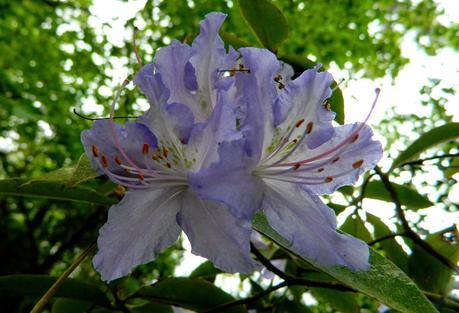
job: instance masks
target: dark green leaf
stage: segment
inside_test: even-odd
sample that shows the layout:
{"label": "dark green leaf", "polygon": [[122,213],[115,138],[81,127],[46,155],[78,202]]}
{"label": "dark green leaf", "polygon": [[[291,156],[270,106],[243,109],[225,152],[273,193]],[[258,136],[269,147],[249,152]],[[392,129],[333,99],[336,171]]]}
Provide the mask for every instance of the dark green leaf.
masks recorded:
{"label": "dark green leaf", "polygon": [[312,313],[312,311],[305,305],[299,302],[286,299],[284,299],[284,300],[278,303],[276,303],[273,309],[273,313]]}
{"label": "dark green leaf", "polygon": [[346,209],[348,207],[345,205],[338,204],[330,202],[326,205],[333,209],[336,215],[338,215]]}
{"label": "dark green leaf", "polygon": [[423,134],[402,152],[399,155],[393,162],[392,169],[400,165],[405,162],[409,161],[417,157],[421,153],[430,148],[445,141],[449,140],[453,140],[459,136],[459,123],[448,123],[433,129]]}
{"label": "dark green leaf", "polygon": [[[450,290],[451,282],[453,278],[454,271],[447,267],[434,257],[419,246],[415,245],[409,260],[409,268],[410,274],[422,289],[435,293],[447,295]],[[457,241],[459,237],[459,233],[455,227],[452,227],[445,230],[429,235],[426,240],[435,250],[445,256],[455,265],[459,260],[459,245]]]}
{"label": "dark green leaf", "polygon": [[281,11],[269,0],[239,0],[238,3],[244,18],[261,44],[265,47],[273,51],[276,51],[280,45],[288,36],[288,26],[287,21]]}
{"label": "dark green leaf", "polygon": [[169,305],[162,304],[156,303],[147,303],[147,304],[136,306],[130,307],[130,312],[137,313],[173,313],[173,308]]}
{"label": "dark green leaf", "polygon": [[106,196],[98,193],[92,189],[79,186],[70,187],[65,183],[50,181],[40,181],[30,182],[28,179],[20,178],[10,179],[0,180],[0,195],[7,196],[32,197],[43,198],[58,200],[85,202],[108,205],[116,203],[115,199]]}
{"label": "dark green leaf", "polygon": [[93,305],[91,302],[71,299],[65,298],[58,298],[54,303],[52,307],[51,313],[83,313],[87,312],[89,308]]}
{"label": "dark green leaf", "polygon": [[[408,256],[394,238],[390,238],[380,242],[379,244],[385,253],[387,258],[393,262],[401,269],[407,273],[407,268]],[[393,233],[388,226],[387,226],[377,217],[367,212],[367,221],[373,225],[374,231],[375,239],[384,237]]]}
{"label": "dark green leaf", "polygon": [[212,282],[215,280],[215,276],[220,273],[222,273],[222,271],[214,267],[213,263],[209,261],[206,261],[198,266],[190,275],[189,278],[200,278],[208,280]]}
{"label": "dark green leaf", "polygon": [[372,241],[372,237],[370,233],[367,229],[362,220],[358,214],[353,214],[348,216],[348,217],[340,229],[345,232],[366,242]]}
{"label": "dark green leaf", "polygon": [[[200,311],[209,310],[219,305],[233,301],[233,297],[209,282],[201,279],[179,278],[167,278],[151,286],[141,288],[135,295],[153,301],[179,306],[187,309]],[[241,305],[222,311],[228,313],[247,313],[247,310]]]}
{"label": "dark green leaf", "polygon": [[[46,291],[50,288],[57,278],[44,275],[10,275],[0,277],[0,289],[1,293],[16,295],[40,297],[44,295]],[[74,279],[67,279],[56,292],[55,297],[69,298],[77,300],[81,300],[103,305],[107,305],[109,302],[104,293],[96,286]]]}
{"label": "dark green leaf", "polygon": [[[391,262],[370,248],[370,258],[369,260],[371,267],[368,271],[353,272],[346,268],[342,267],[326,267],[319,264],[313,264],[318,268],[332,276],[343,283],[381,301],[381,302],[402,312],[409,313],[413,313],[424,312],[422,313],[438,312],[427,299],[413,281]],[[269,237],[283,247],[295,254],[286,240],[279,236],[277,232],[270,227],[265,217],[261,214],[258,214],[252,222],[254,229]]]}
{"label": "dark green leaf", "polygon": [[355,294],[350,292],[345,292],[339,291],[323,288],[311,288],[311,292],[314,297],[319,300],[330,305],[331,307],[339,312],[346,313],[359,313],[359,305]]}

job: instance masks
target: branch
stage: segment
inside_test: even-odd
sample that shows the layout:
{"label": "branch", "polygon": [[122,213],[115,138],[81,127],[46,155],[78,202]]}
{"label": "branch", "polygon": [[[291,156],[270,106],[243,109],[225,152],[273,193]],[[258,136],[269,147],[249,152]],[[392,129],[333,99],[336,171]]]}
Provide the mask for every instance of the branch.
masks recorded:
{"label": "branch", "polygon": [[431,160],[449,158],[454,158],[459,156],[459,153],[454,153],[456,154],[446,154],[435,156],[430,157],[422,159],[420,159],[412,161],[405,162],[399,165],[398,167],[402,167],[408,165],[422,165],[423,163],[423,162]]}
{"label": "branch", "polygon": [[371,246],[377,243],[385,240],[394,238],[398,236],[406,236],[408,237],[406,233],[404,232],[400,232],[402,233],[395,233],[386,235],[376,239],[367,243],[370,247]]}
{"label": "branch", "polygon": [[447,258],[438,252],[428,243],[421,238],[419,236],[416,232],[412,230],[406,218],[403,210],[401,204],[400,200],[397,193],[389,179],[387,174],[383,173],[379,167],[375,167],[374,170],[380,177],[386,189],[389,193],[396,207],[397,216],[401,222],[405,232],[405,236],[409,238],[416,244],[423,248],[427,252],[437,259],[446,266],[456,272],[458,272],[457,266],[454,264]]}

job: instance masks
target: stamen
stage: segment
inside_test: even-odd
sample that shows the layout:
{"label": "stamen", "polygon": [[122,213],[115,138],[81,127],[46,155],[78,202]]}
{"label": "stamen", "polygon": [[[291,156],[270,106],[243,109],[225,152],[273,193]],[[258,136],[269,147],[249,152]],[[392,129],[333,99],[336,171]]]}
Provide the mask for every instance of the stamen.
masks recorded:
{"label": "stamen", "polygon": [[138,64],[141,66],[143,65],[142,62],[140,55],[139,55],[136,43],[136,36],[138,29],[137,27],[134,27],[132,39],[132,43],[135,56]]}
{"label": "stamen", "polygon": [[324,170],[323,166],[322,168],[317,169],[317,173],[318,171],[319,173],[324,171]]}
{"label": "stamen", "polygon": [[296,128],[300,127],[304,121],[304,119],[302,119],[298,121],[297,122],[295,125]]}
{"label": "stamen", "polygon": [[94,145],[92,145],[92,150],[93,156],[97,158],[99,156],[99,152],[98,148]]}
{"label": "stamen", "polygon": [[331,161],[333,163],[335,163],[340,160],[340,157],[338,156]]}
{"label": "stamen", "polygon": [[171,164],[168,162],[167,161],[166,166],[169,168],[171,168]]}
{"label": "stamen", "polygon": [[362,160],[359,160],[353,163],[352,166],[354,169],[360,168],[364,162],[364,160],[360,159]]}
{"label": "stamen", "polygon": [[353,143],[358,140],[359,136],[358,132],[356,135],[355,133],[355,135],[351,140],[350,142]]}
{"label": "stamen", "polygon": [[298,163],[299,164],[296,164],[293,166],[293,170],[296,170],[302,165]]}
{"label": "stamen", "polygon": [[143,181],[145,180],[145,177],[143,175],[139,174],[137,175],[140,180]]}
{"label": "stamen", "polygon": [[333,177],[329,176],[325,178],[325,182],[328,183],[332,182],[333,181]]}
{"label": "stamen", "polygon": [[306,133],[309,134],[312,132],[313,126],[314,125],[313,122],[309,122],[307,125],[306,129]]}
{"label": "stamen", "polygon": [[331,106],[328,102],[323,105],[323,106],[325,110],[330,111],[331,111]]}
{"label": "stamen", "polygon": [[163,155],[166,159],[168,157],[169,149],[167,147],[163,147]]}

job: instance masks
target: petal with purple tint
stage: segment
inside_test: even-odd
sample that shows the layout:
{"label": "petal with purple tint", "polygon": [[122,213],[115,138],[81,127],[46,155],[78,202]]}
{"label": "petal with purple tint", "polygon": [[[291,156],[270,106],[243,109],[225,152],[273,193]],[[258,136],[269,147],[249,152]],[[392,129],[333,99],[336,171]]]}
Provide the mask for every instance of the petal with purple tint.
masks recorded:
{"label": "petal with purple tint", "polygon": [[[99,172],[104,173],[102,167],[104,166],[113,173],[124,173],[124,169],[119,166],[119,162],[126,164],[132,162],[140,167],[144,166],[145,160],[143,151],[145,143],[149,145],[149,149],[153,150],[157,148],[157,141],[156,136],[152,133],[148,127],[141,123],[135,122],[126,122],[125,127],[113,122],[114,135],[113,135],[109,120],[99,120],[94,122],[92,129],[81,132],[81,139],[83,143],[86,154],[90,158],[93,165]],[[126,158],[125,154],[129,158],[129,162]]]}
{"label": "petal with purple tint", "polygon": [[177,239],[181,230],[176,221],[176,215],[180,206],[182,189],[154,189],[129,191],[119,204],[115,205],[110,208],[107,221],[100,230],[97,242],[99,250],[93,259],[93,265],[104,281],[110,281],[126,275],[136,266],[152,261],[160,252],[171,244]]}
{"label": "petal with purple tint", "polygon": [[167,116],[168,122],[172,128],[174,132],[182,143],[188,142],[189,137],[194,124],[194,118],[193,114],[189,108],[189,107],[183,104],[177,103],[171,103],[166,106],[165,111]]}
{"label": "petal with purple tint", "polygon": [[[349,143],[337,151],[327,156],[320,161],[313,163],[304,165],[305,176],[312,177],[323,177],[324,184],[304,185],[307,189],[316,194],[330,194],[340,187],[347,185],[353,185],[358,179],[361,174],[367,170],[372,169],[382,157],[382,147],[380,142],[372,139],[373,133],[369,126],[364,125],[362,129],[352,138]],[[358,123],[354,124],[349,124],[335,128],[335,136],[325,144],[317,149],[311,151],[312,154],[319,154],[337,145],[344,140],[353,134],[361,124]],[[312,166],[312,170],[308,171],[307,168]],[[301,166],[297,172],[302,170]]]}
{"label": "petal with purple tint", "polygon": [[189,239],[191,243],[193,253],[204,257],[212,261],[215,266],[226,272],[235,273],[235,272],[246,273],[251,273],[258,267],[256,262],[251,258],[249,245],[251,232],[251,226],[249,221],[242,221],[231,215],[226,207],[221,203],[211,201],[199,200],[194,193],[188,192],[184,196],[182,202],[182,208],[177,216],[177,220]]}
{"label": "petal with purple tint", "polygon": [[215,106],[217,94],[216,91],[217,87],[226,85],[219,82],[221,80],[231,80],[224,77],[222,71],[233,68],[236,63],[237,53],[231,48],[228,54],[223,42],[219,35],[219,30],[226,17],[223,13],[214,13],[207,14],[205,19],[200,24],[200,33],[195,39],[192,44],[192,56],[189,62],[193,65],[196,76],[199,102],[203,111],[208,115]]}
{"label": "petal with purple tint", "polygon": [[252,170],[258,160],[250,156],[250,147],[244,139],[230,141],[226,141],[220,144],[218,152],[219,154],[219,160],[208,167],[196,173],[189,173],[188,178],[191,190],[197,193],[201,199],[212,200],[222,202],[226,204],[234,216],[244,219],[250,219],[253,215],[260,207],[262,196],[262,183],[260,179],[252,175]]}
{"label": "petal with purple tint", "polygon": [[143,66],[135,78],[134,82],[140,89],[145,95],[149,101],[150,105],[155,108],[158,108],[166,104],[167,100],[169,99],[170,93],[168,88],[163,84],[160,73],[155,73],[155,65],[153,63]]}
{"label": "petal with purple tint", "polygon": [[308,135],[305,141],[309,149],[313,149],[321,145],[333,136],[332,122],[336,114],[330,111],[324,106],[324,102],[331,94],[331,90],[330,85],[333,80],[332,76],[327,72],[318,72],[316,68],[312,68],[302,73],[299,77],[294,80],[287,82],[284,89],[280,94],[274,105],[274,121],[275,125],[285,129],[292,127],[301,121],[302,125],[297,132],[302,133],[307,130]]}
{"label": "petal with purple tint", "polygon": [[220,143],[224,141],[228,141],[236,139],[240,137],[240,133],[237,132],[236,127],[236,116],[229,98],[226,92],[222,91],[218,91],[217,104],[206,122],[196,125],[193,129],[187,146],[186,153],[189,159],[195,160],[190,169],[195,171],[207,167],[212,163],[218,160],[218,148]]}
{"label": "petal with purple tint", "polygon": [[282,236],[291,243],[292,250],[313,264],[319,264],[323,266],[345,266],[354,271],[368,270],[369,247],[363,242],[350,236],[338,233],[336,229],[336,219],[332,210],[325,205],[318,196],[308,193],[295,184],[285,183],[278,183],[274,184],[267,182],[263,204],[263,208],[270,225]]}

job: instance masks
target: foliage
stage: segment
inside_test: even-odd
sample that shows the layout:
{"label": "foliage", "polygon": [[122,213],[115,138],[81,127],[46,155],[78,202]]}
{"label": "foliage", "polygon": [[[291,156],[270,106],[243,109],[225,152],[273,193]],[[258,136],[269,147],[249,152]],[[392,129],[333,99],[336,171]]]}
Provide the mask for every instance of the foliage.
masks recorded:
{"label": "foliage", "polygon": [[[178,245],[167,250],[154,262],[137,268],[132,274],[109,285],[103,284],[88,261],[81,265],[73,278],[66,281],[47,308],[53,312],[172,312],[170,304],[202,312],[238,299],[227,312],[246,312],[249,308],[262,312],[341,312],[376,311],[382,303],[403,312],[435,312],[434,305],[441,310],[458,311],[459,303],[450,293],[455,272],[447,263],[458,264],[458,232],[454,227],[435,233],[421,227],[427,207],[456,213],[459,206],[448,199],[458,167],[457,126],[444,109],[445,98],[433,96],[440,87],[438,80],[432,80],[419,91],[426,97],[422,105],[430,110],[428,117],[414,114],[400,116],[394,111],[388,111],[377,129],[387,142],[386,148],[392,168],[386,173],[371,172],[358,186],[340,189],[341,199],[330,204],[339,215],[351,213],[345,220],[342,230],[366,241],[373,247],[371,255],[372,270],[365,274],[354,273],[338,268],[317,268],[290,252],[288,241],[273,234],[260,215],[253,223],[254,228],[270,238],[262,251],[268,268],[270,260],[287,259],[285,272],[276,273],[285,285],[271,285],[258,275],[238,277],[251,287],[240,294],[228,294],[213,283],[225,275],[207,262],[200,266],[187,278],[172,277],[182,257],[182,247]],[[69,265],[78,253],[96,239],[97,231],[106,219],[108,207],[123,196],[124,190],[93,171],[83,156],[79,133],[91,124],[72,113],[73,109],[88,115],[106,115],[115,82],[114,68],[122,64],[130,75],[137,71],[131,38],[126,37],[121,45],[109,40],[110,23],[103,23],[97,29],[91,0],[62,1],[46,0],[0,1],[0,238],[0,305],[7,312],[27,312],[52,283]],[[335,65],[353,75],[370,77],[395,76],[409,60],[402,56],[399,44],[409,32],[421,48],[430,54],[435,54],[443,47],[459,48],[457,37],[459,24],[445,25],[440,22],[440,10],[434,0],[301,1],[297,0],[255,1],[168,0],[164,1],[147,1],[146,6],[124,25],[127,33],[131,33],[136,25],[141,58],[146,62],[151,61],[155,50],[176,38],[187,42],[194,37],[197,23],[210,11],[224,11],[230,16],[222,37],[230,44],[246,43],[270,48],[299,72],[317,61],[327,67]],[[396,215],[389,224],[365,210],[367,199],[384,200],[383,207],[396,207]],[[124,115],[138,114],[143,104],[135,88],[124,95],[119,112]],[[341,90],[337,88],[332,104],[341,122],[345,121]],[[444,172],[444,177],[431,179],[426,163]],[[306,292],[318,300],[317,304],[307,304],[301,299]],[[416,135],[416,140],[397,130],[406,126]],[[419,240],[439,253],[440,257],[431,253]],[[391,189],[383,182],[388,177]],[[454,93],[454,89],[443,89],[447,93]],[[406,224],[405,211],[411,217]]]}

